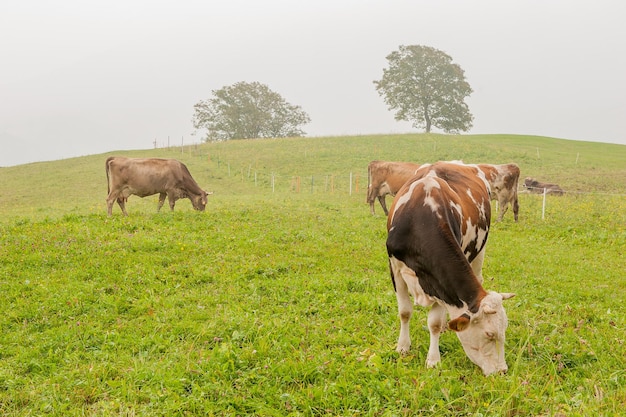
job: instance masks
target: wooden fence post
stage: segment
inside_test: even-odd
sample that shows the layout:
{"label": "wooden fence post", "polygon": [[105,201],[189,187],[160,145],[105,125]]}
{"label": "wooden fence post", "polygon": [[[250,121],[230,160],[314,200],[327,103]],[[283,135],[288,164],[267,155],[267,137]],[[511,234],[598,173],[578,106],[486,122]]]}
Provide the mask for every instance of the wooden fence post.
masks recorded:
{"label": "wooden fence post", "polygon": [[351,197],[352,193],[352,176],[353,176],[352,172],[350,172],[349,181],[350,181],[349,188],[349,194]]}

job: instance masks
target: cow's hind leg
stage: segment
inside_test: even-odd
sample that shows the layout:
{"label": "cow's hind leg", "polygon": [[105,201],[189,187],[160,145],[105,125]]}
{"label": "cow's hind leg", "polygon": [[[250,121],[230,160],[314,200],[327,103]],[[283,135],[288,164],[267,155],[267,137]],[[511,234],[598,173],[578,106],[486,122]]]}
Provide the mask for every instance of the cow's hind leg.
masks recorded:
{"label": "cow's hind leg", "polygon": [[400,332],[396,351],[401,354],[407,354],[411,346],[410,333],[410,321],[413,311],[413,304],[409,296],[408,288],[406,283],[398,272],[397,278],[394,276],[397,301],[400,320]]}
{"label": "cow's hind leg", "polygon": [[112,214],[113,204],[115,203],[116,197],[110,193],[109,194],[106,199],[107,207],[107,212],[108,216],[111,216]]}
{"label": "cow's hind leg", "polygon": [[428,317],[428,326],[430,334],[430,341],[427,359],[426,362],[427,367],[435,367],[440,361],[439,339],[441,334],[446,328],[446,309],[438,303],[435,303],[429,312]]}
{"label": "cow's hind leg", "polygon": [[106,201],[107,203],[107,212],[108,216],[111,216],[114,203],[117,201],[117,202],[121,209],[124,215],[126,216],[128,215],[125,208],[125,204],[126,198],[120,195],[120,193],[114,192],[113,191],[109,193],[109,194]]}

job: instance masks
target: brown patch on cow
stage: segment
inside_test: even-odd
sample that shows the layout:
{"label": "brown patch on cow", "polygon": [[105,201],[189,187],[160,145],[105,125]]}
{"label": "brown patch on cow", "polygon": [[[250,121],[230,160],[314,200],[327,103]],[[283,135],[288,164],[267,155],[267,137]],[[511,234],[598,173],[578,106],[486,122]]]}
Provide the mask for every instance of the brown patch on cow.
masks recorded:
{"label": "brown patch on cow", "polygon": [[458,332],[465,330],[470,324],[470,319],[469,315],[465,314],[462,314],[462,315],[448,322],[448,328],[453,331]]}

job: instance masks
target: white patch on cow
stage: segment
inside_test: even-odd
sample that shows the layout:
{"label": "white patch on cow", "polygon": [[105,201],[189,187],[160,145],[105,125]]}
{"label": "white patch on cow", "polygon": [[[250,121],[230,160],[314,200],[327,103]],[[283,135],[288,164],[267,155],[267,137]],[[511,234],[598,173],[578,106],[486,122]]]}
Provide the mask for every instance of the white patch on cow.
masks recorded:
{"label": "white patch on cow", "polygon": [[380,185],[379,190],[379,195],[390,194],[394,195],[387,181],[385,181]]}
{"label": "white patch on cow", "polygon": [[414,271],[403,262],[392,256],[391,263],[394,277],[401,277],[407,287],[409,293],[413,298],[415,305],[419,305],[423,307],[428,307],[436,302],[441,302],[434,297],[428,295],[424,292]]}
{"label": "white patch on cow", "polygon": [[461,218],[462,216],[462,206],[458,204],[453,203],[455,202],[450,201],[448,205],[458,213]]}
{"label": "white patch on cow", "polygon": [[485,246],[488,233],[488,230],[480,228],[477,228],[476,246],[477,248],[481,248]]}
{"label": "white patch on cow", "polygon": [[396,202],[395,207],[396,207],[395,211],[396,211],[405,204],[411,200],[411,196],[417,184],[417,181],[411,184],[408,191],[401,195]]}
{"label": "white patch on cow", "polygon": [[[420,180],[417,180],[411,183],[408,190],[403,194],[399,196],[395,204],[394,213],[393,211],[391,221],[393,224],[393,219],[396,213],[401,207],[412,199],[412,195],[414,192],[418,184],[424,184],[424,188],[428,195],[430,191],[434,185],[432,184],[429,185],[424,182],[424,178]],[[438,188],[439,184],[434,181],[433,181]]]}
{"label": "white patch on cow", "polygon": [[485,244],[487,237],[487,230],[479,227],[471,222],[471,218],[466,219],[466,232],[462,239],[462,249],[464,253],[470,243],[475,242],[475,243],[477,249],[482,248]]}
{"label": "white patch on cow", "polygon": [[[467,218],[466,223],[466,231],[462,238],[462,243],[461,247],[464,253],[470,243],[474,242],[477,238],[477,227],[472,224],[471,218]],[[478,248],[478,242],[477,245]]]}
{"label": "white patch on cow", "polygon": [[[476,207],[478,208],[480,216],[482,219],[486,219],[486,209],[484,205],[484,201],[481,200],[480,202],[475,198],[472,192],[471,188],[468,188],[466,192],[468,196]],[[487,189],[488,191],[489,187],[487,184]]]}
{"label": "white patch on cow", "polygon": [[[462,238],[462,250],[465,251],[470,243],[475,242],[476,244],[476,248],[480,248],[484,246],[487,238],[488,229],[484,229],[473,223],[471,217],[469,217],[465,220],[466,226],[466,230],[465,234]],[[479,210],[479,221],[486,219],[486,210],[483,202],[479,203],[475,199],[470,189],[468,189],[467,194]]]}
{"label": "white patch on cow", "polygon": [[439,211],[440,206],[433,197],[429,194],[424,199],[424,206],[429,206],[433,213],[435,213],[439,218],[443,217]]}
{"label": "white patch on cow", "polygon": [[440,190],[441,186],[439,182],[435,179],[436,175],[434,171],[430,171],[421,181],[424,185],[424,190],[425,194],[424,201],[424,206],[429,206],[434,214],[435,212],[440,219],[442,216],[439,210],[441,206],[432,196],[432,190],[435,189]]}
{"label": "white patch on cow", "polygon": [[481,170],[479,169],[477,165],[475,165],[476,170],[477,172],[477,176],[482,180],[484,185],[486,189],[490,194],[491,191],[491,186],[489,182],[486,177],[485,173]]}

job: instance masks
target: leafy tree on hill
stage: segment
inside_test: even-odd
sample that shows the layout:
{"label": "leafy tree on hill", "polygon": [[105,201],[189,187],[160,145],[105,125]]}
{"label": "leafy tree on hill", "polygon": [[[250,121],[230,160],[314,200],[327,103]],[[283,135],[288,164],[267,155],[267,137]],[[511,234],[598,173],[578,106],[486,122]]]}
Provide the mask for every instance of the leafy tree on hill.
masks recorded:
{"label": "leafy tree on hill", "polygon": [[305,135],[300,126],[310,122],[310,117],[298,106],[290,104],[279,94],[271,90],[265,85],[258,82],[239,82],[230,86],[226,86],[218,90],[212,90],[213,97],[207,100],[202,100],[194,105],[195,112],[192,121],[195,128],[200,129],[204,128],[208,130],[207,141],[256,138],[281,137],[295,137]]}
{"label": "leafy tree on hill", "polygon": [[383,79],[374,82],[378,92],[384,99],[390,110],[395,110],[395,119],[412,122],[415,128],[424,128],[428,134],[432,127],[437,127],[447,133],[470,130],[473,118],[464,99],[473,92],[470,86],[465,79],[464,72],[458,64],[452,63],[452,58],[444,52],[431,47],[416,45],[403,46],[386,57],[390,67],[383,70]]}

